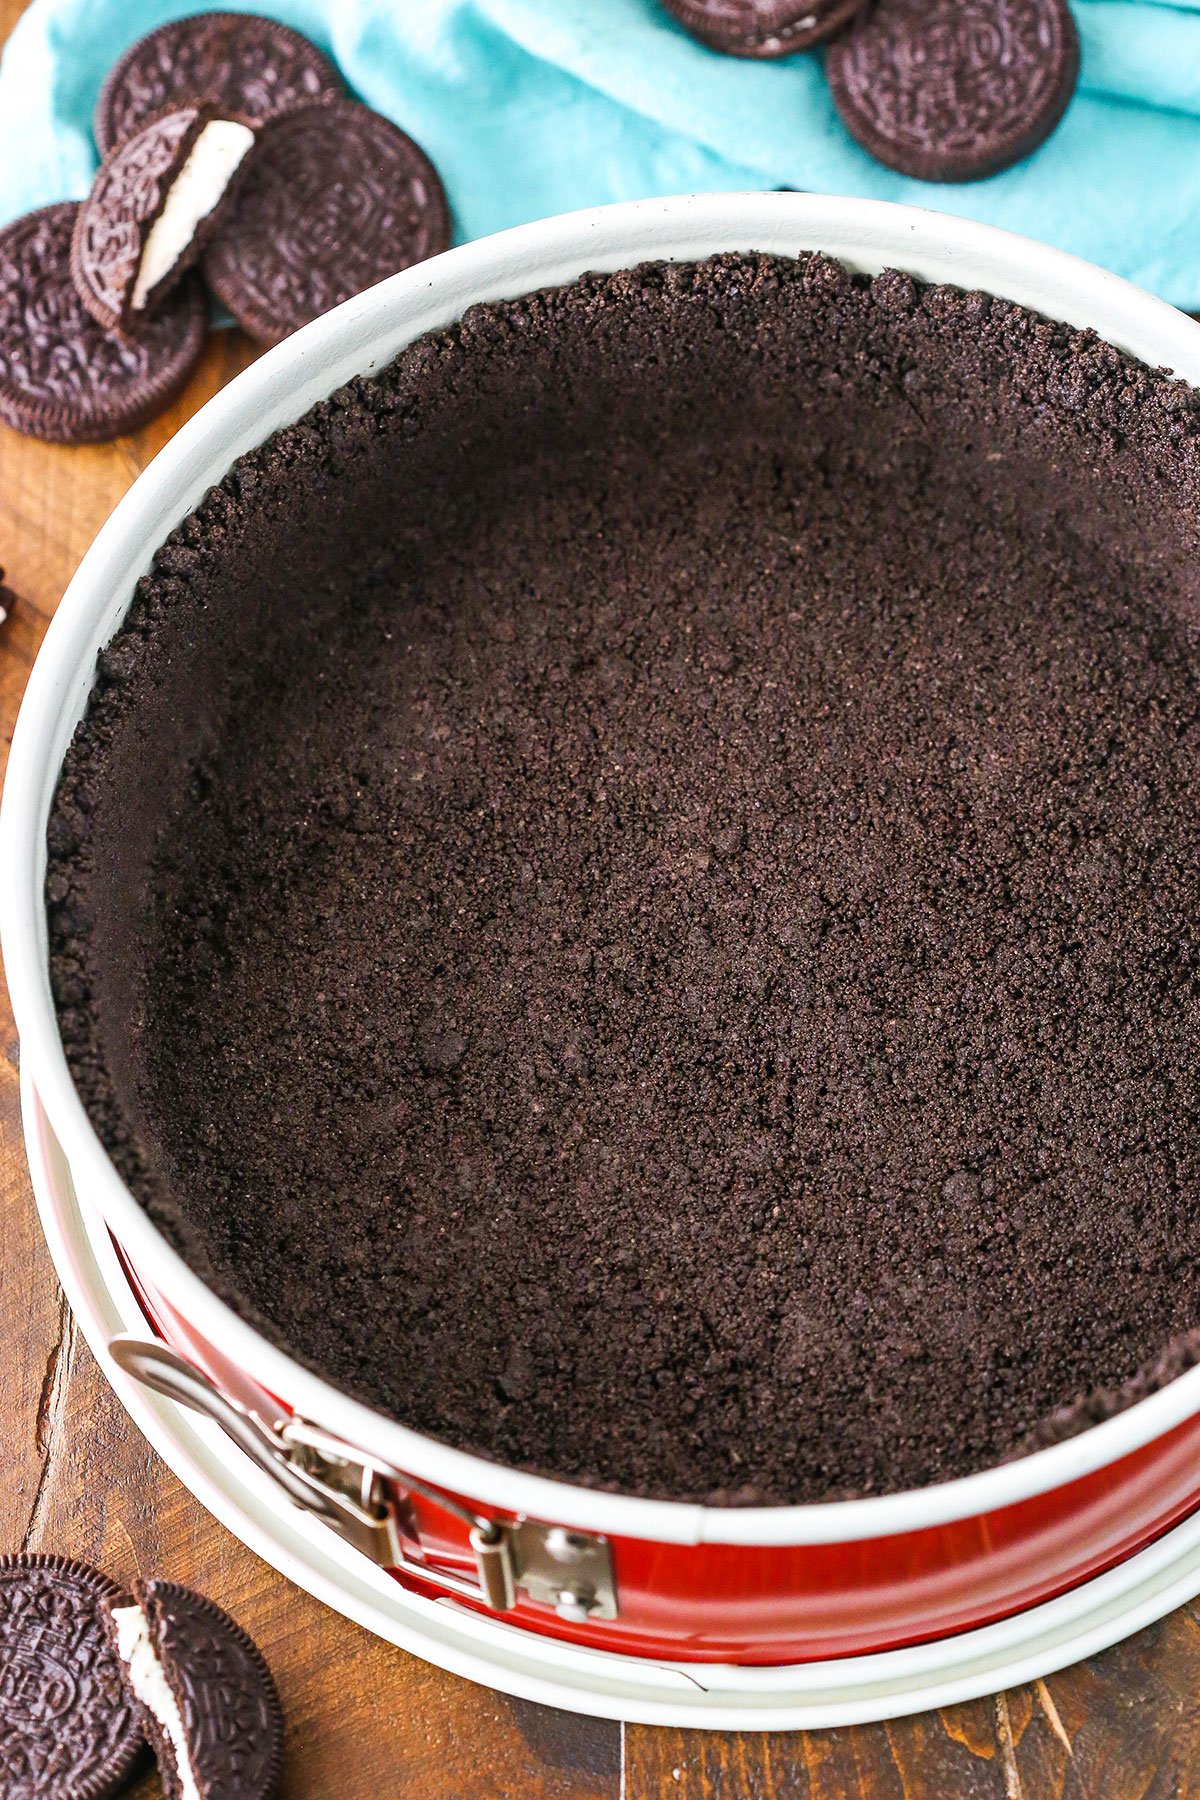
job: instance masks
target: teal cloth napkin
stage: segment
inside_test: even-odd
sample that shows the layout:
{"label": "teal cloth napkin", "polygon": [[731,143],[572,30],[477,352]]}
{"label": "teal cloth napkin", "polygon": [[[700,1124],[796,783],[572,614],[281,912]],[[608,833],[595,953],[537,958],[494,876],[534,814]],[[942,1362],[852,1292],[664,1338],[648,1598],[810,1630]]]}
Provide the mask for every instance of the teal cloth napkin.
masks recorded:
{"label": "teal cloth napkin", "polygon": [[[1005,226],[1077,253],[1132,279],[1188,310],[1200,310],[1200,0],[1076,0],[1084,59],[1079,90],[1056,134],[1025,163],[987,180],[954,187],[915,182],[881,168],[849,139],[834,112],[816,54],[760,64],[721,57],[693,41],[651,0],[257,0],[253,6],[303,30],[334,57],[351,89],[414,136],[434,160],[447,184],[459,241],[578,206],[665,193],[787,187],[909,201]],[[42,203],[86,193],[96,163],[89,118],[106,69],[133,39],[165,20],[199,10],[195,0],[34,0],[13,33],[0,68],[0,222]]]}

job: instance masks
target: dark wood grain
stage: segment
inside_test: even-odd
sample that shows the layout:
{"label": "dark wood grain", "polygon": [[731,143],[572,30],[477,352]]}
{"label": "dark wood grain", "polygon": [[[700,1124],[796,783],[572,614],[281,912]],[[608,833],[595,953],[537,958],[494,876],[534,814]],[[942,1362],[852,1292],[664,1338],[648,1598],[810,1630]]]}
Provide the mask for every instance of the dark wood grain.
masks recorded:
{"label": "dark wood grain", "polygon": [[[286,1794],[302,1800],[803,1800],[1200,1800],[1200,1615],[1190,1606],[1108,1654],[1026,1689],[920,1718],[853,1730],[766,1736],[654,1730],[584,1720],[489,1693],[385,1646],[291,1586],[213,1521],[172,1476],[124,1415],[76,1331],[60,1296],[34,1212],[20,1135],[15,1032],[5,998],[0,1019],[0,1549],[27,1547],[89,1557],[121,1580],[151,1570],[192,1583],[230,1608],[261,1642],[277,1673],[288,1717]],[[250,359],[245,340],[222,333],[181,402],[147,430],[109,446],[67,451],[23,440],[0,427],[0,558],[22,603],[0,635],[0,763],[6,755],[19,698],[45,625],[84,548],[126,487],[189,413]],[[15,0],[0,0],[0,38],[21,11]],[[152,1772],[134,1790],[140,1798],[160,1792]]]}

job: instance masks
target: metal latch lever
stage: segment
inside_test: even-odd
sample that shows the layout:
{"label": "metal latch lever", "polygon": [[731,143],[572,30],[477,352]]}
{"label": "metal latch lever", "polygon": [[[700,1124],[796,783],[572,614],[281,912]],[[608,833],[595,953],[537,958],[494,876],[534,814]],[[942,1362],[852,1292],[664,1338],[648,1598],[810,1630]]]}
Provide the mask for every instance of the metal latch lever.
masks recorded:
{"label": "metal latch lever", "polygon": [[[208,1376],[160,1341],[118,1336],[108,1346],[116,1365],[152,1389],[212,1419],[300,1507],[316,1515],[380,1567],[399,1570],[446,1593],[505,1612],[517,1605],[518,1592],[572,1621],[616,1618],[617,1600],[610,1545],[605,1537],[522,1517],[507,1523],[488,1519],[435,1488],[399,1470],[368,1459],[339,1438],[293,1413],[268,1420],[227,1397]],[[432,1566],[408,1554],[384,1483],[389,1480],[447,1510],[467,1525],[476,1578]]]}

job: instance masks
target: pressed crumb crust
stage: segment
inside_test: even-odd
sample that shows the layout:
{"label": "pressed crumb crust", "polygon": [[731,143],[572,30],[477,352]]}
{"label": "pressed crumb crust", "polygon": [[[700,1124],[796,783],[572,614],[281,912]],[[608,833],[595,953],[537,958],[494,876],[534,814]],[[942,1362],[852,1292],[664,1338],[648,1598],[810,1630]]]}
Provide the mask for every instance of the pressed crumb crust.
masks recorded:
{"label": "pressed crumb crust", "polygon": [[826,258],[721,257],[693,267],[653,266],[470,312],[243,458],[163,546],[110,647],[64,770],[49,830],[52,970],[67,1056],[95,1125],[136,1195],[207,1280],[300,1360],[417,1429],[494,1458],[580,1481],[682,1499],[791,1502],[903,1488],[975,1470],[1117,1409],[1192,1361],[1200,1315],[1200,1127],[1195,1078],[1200,920],[1197,397],[1095,339],[979,294],[852,276]]}

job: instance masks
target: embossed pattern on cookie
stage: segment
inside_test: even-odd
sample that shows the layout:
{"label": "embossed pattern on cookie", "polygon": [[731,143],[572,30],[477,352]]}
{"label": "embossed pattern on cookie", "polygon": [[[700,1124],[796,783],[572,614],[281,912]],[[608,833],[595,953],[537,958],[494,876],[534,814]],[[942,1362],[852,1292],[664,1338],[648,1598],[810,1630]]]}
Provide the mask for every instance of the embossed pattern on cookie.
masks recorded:
{"label": "embossed pattern on cookie", "polygon": [[202,270],[214,293],[249,334],[266,343],[275,343],[344,300],[396,272],[446,249],[451,239],[445,194],[435,168],[417,145],[387,119],[352,101],[333,101],[298,107],[265,130],[249,164],[233,215],[203,256]]}
{"label": "embossed pattern on cookie", "polygon": [[160,115],[105,157],[88,198],[80,206],[72,242],[72,273],[85,308],[107,329],[133,330],[165,298],[196,259],[230,203],[245,159],[255,135],[244,121],[219,117],[211,104],[201,103]]}
{"label": "embossed pattern on cookie", "polygon": [[829,48],[825,68],[836,107],[852,135],[879,161],[904,174],[928,181],[966,181],[993,174],[1017,161],[1041,144],[1061,119],[1074,89],[1079,67],[1078,37],[1066,0],[882,0]]}
{"label": "embossed pattern on cookie", "polygon": [[282,1764],[283,1715],[273,1677],[257,1645],[234,1619],[211,1600],[175,1582],[153,1579],[136,1584],[133,1601],[114,1602],[109,1611],[109,1626],[126,1682],[141,1702],[168,1796],[196,1793],[203,1800],[269,1800],[278,1787]]}
{"label": "embossed pattern on cookie", "polygon": [[181,388],[199,360],[207,332],[207,306],[198,282],[186,279],[167,304],[140,325],[135,338],[106,330],[85,311],[71,275],[71,244],[78,211],[76,203],[59,203],[23,216],[0,231],[0,417],[19,431],[54,441],[77,443],[103,441],[135,428],[160,412]]}
{"label": "embossed pattern on cookie", "polygon": [[144,1746],[139,1708],[125,1692],[103,1619],[106,1603],[121,1599],[116,1585],[90,1566],[48,1554],[0,1556],[0,1793],[8,1800],[54,1800],[69,1794],[73,1800],[104,1800],[122,1790]]}
{"label": "embossed pattern on cookie", "polygon": [[249,14],[211,12],[168,23],[136,41],[115,64],[100,93],[94,120],[95,137],[102,154],[126,140],[154,115],[178,102],[210,101],[223,111],[259,124],[297,103],[345,92],[335,67],[307,38],[276,21]]}

